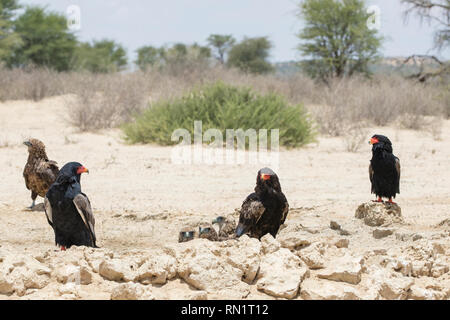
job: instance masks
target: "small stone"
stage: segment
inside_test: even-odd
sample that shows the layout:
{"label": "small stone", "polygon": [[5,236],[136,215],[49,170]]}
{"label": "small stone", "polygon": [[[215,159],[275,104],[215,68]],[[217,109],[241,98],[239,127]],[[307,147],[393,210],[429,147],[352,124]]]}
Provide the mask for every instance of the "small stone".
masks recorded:
{"label": "small stone", "polygon": [[386,237],[392,235],[394,231],[391,229],[375,229],[373,232],[373,237],[376,239],[381,239]]}
{"label": "small stone", "polygon": [[333,230],[340,230],[341,228],[341,227],[338,223],[334,221],[330,221],[330,228]]}
{"label": "small stone", "polygon": [[347,239],[341,239],[339,240],[335,243],[335,246],[338,248],[348,248],[349,242],[351,242]]}

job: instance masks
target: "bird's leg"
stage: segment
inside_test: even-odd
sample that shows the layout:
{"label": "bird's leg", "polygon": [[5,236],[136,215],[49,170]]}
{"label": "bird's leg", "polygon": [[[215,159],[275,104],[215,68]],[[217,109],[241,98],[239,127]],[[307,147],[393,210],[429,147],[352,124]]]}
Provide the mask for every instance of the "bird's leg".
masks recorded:
{"label": "bird's leg", "polygon": [[379,203],[383,202],[382,198],[380,197],[378,197],[377,200],[373,200],[373,202],[378,202]]}
{"label": "bird's leg", "polygon": [[390,197],[388,201],[388,203],[395,204],[396,204],[392,199],[392,197]]}
{"label": "bird's leg", "polygon": [[61,245],[60,247],[61,251],[66,251],[66,247]]}
{"label": "bird's leg", "polygon": [[31,206],[29,207],[27,208],[31,210],[35,207],[35,198],[32,202]]}

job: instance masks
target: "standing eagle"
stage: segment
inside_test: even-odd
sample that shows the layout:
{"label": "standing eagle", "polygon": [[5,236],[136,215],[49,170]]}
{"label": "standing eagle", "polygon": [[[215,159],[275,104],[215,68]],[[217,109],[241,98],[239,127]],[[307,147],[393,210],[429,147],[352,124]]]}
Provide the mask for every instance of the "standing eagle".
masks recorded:
{"label": "standing eagle", "polygon": [[289,209],[289,205],[287,200],[281,189],[278,177],[270,168],[264,168],[258,171],[257,177],[255,191],[246,198],[241,207],[239,222],[236,231],[236,237],[247,234],[251,237],[259,239],[266,234],[269,233],[275,238],[280,227],[284,222],[287,216]]}
{"label": "standing eagle", "polygon": [[396,194],[400,192],[399,186],[400,178],[400,159],[393,155],[392,143],[386,136],[380,135],[374,135],[369,142],[372,146],[372,158],[369,167],[369,175],[371,183],[371,193],[374,193],[378,197],[376,201],[378,202],[382,202],[382,197],[389,199],[388,203],[394,203],[391,198],[395,198]]}
{"label": "standing eagle", "polygon": [[38,195],[44,198],[49,188],[55,181],[58,175],[59,170],[56,162],[48,159],[45,149],[45,145],[39,140],[35,139],[31,139],[23,143],[28,147],[29,156],[23,172],[23,175],[27,189],[31,191],[32,204],[28,209],[33,209],[35,205],[35,201]]}
{"label": "standing eagle", "polygon": [[80,163],[72,162],[65,165],[61,170],[55,182],[47,192],[44,203],[47,220],[54,230],[55,236],[55,244],[63,250],[73,245],[80,246],[96,247],[96,238],[94,230],[95,222],[90,202],[87,196],[81,192],[80,178],[82,173],[86,173],[90,172]]}

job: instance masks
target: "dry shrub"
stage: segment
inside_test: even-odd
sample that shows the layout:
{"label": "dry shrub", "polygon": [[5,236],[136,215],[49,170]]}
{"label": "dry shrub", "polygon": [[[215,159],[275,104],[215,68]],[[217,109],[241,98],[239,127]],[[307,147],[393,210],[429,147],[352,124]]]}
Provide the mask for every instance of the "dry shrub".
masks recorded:
{"label": "dry shrub", "polygon": [[36,100],[55,95],[75,94],[77,98],[71,100],[69,121],[82,130],[93,130],[114,127],[129,121],[131,117],[150,104],[163,100],[172,100],[199,86],[214,83],[218,81],[237,86],[248,86],[262,94],[274,93],[283,95],[291,104],[304,104],[315,119],[321,133],[336,136],[346,135],[349,128],[353,128],[359,124],[383,126],[396,123],[403,127],[418,130],[427,129],[430,123],[424,120],[427,116],[450,117],[450,94],[447,85],[434,83],[424,84],[393,76],[379,76],[369,79],[356,77],[349,79],[333,80],[328,86],[318,83],[300,74],[291,76],[243,74],[237,70],[220,67],[192,67],[161,70],[151,70],[145,73],[141,72],[106,74],[74,73],[59,73],[43,69],[19,70],[10,70],[0,69],[0,101],[5,100],[31,99]]}
{"label": "dry shrub", "polygon": [[343,139],[346,149],[346,151],[355,153],[359,151],[362,146],[368,141],[369,131],[367,128],[367,126],[362,123],[356,123],[349,126],[343,135]]}

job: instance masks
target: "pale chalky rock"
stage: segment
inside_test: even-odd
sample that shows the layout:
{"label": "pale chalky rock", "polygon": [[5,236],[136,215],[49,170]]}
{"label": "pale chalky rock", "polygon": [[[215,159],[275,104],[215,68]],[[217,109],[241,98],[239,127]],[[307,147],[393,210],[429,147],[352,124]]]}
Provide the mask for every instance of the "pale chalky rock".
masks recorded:
{"label": "pale chalky rock", "polygon": [[113,290],[110,299],[113,300],[154,300],[155,298],[151,291],[150,287],[140,284],[136,283],[125,283],[117,285]]}
{"label": "pale chalky rock", "polygon": [[319,271],[317,275],[320,278],[336,281],[345,282],[352,284],[358,284],[361,280],[361,275],[363,270],[363,266],[364,260],[362,257],[355,257],[348,255],[344,255],[343,257],[339,257],[335,259],[324,269]]}
{"label": "pale chalky rock", "polygon": [[41,289],[48,285],[50,281],[50,275],[51,271],[48,267],[32,257],[21,254],[12,254],[4,257],[3,261],[0,265],[0,292],[4,292],[4,294],[11,294],[11,283],[13,287],[13,291],[19,296],[23,296],[28,289]]}
{"label": "pale chalky rock", "polygon": [[90,284],[92,281],[92,276],[91,272],[87,267],[83,266],[78,266],[71,264],[66,264],[68,265],[63,265],[56,268],[53,273],[56,275],[57,281],[64,284],[68,283],[72,283],[86,285]]}
{"label": "pale chalky rock", "polygon": [[402,300],[407,299],[408,294],[409,290],[414,283],[413,278],[400,275],[383,268],[379,268],[375,269],[372,269],[369,275],[369,286],[374,289],[378,291],[380,297],[389,300]]}
{"label": "pale chalky rock", "polygon": [[323,280],[318,280],[309,278],[302,282],[300,293],[301,298],[305,300],[361,300],[362,298],[356,288],[352,286],[345,283]]}
{"label": "pale chalky rock", "polygon": [[262,252],[263,254],[267,254],[272,253],[278,251],[281,247],[281,243],[270,234],[266,234],[260,239],[262,248]]}
{"label": "pale chalky rock", "polygon": [[177,273],[182,279],[195,288],[211,293],[229,289],[229,292],[233,292],[233,298],[239,299],[246,296],[249,291],[248,285],[242,281],[244,274],[243,270],[228,263],[226,258],[227,250],[222,247],[220,242],[212,242],[205,239],[197,239],[184,243],[182,243],[172,247],[177,261]]}
{"label": "pale chalky rock", "polygon": [[328,246],[326,243],[316,242],[301,250],[296,251],[296,255],[300,257],[303,262],[311,269],[319,269],[324,268],[325,264],[325,257],[324,255]]}
{"label": "pale chalky rock", "polygon": [[140,282],[144,284],[165,284],[168,280],[173,279],[176,275],[176,259],[173,257],[163,253],[156,253],[147,259],[138,269],[134,281]]}
{"label": "pale chalky rock", "polygon": [[105,259],[100,263],[99,268],[99,274],[104,278],[111,281],[121,282],[122,281],[132,281],[135,277],[135,270],[137,270],[137,266],[135,262],[127,259],[122,259],[114,258],[112,259]]}
{"label": "pale chalky rock", "polygon": [[359,219],[363,219],[365,224],[369,226],[388,226],[394,223],[402,223],[403,219],[401,213],[401,208],[396,204],[385,203],[371,202],[367,202],[360,205],[357,209],[355,213],[355,217]]}
{"label": "pale chalky rock", "polygon": [[298,293],[301,284],[304,279],[309,276],[309,269],[303,265],[301,259],[295,255],[289,250],[285,248],[281,248],[280,250],[263,256],[261,262],[257,285],[258,290],[262,291],[272,296],[277,297],[291,299],[296,297]]}
{"label": "pale chalky rock", "polygon": [[[243,272],[242,280],[249,284],[253,282],[257,275],[259,269],[261,257],[261,251],[264,244],[256,239],[245,235],[236,240],[229,240],[220,244],[220,250],[224,250],[223,254],[226,258],[226,262],[232,266],[239,269]],[[280,247],[276,245],[277,241],[270,235],[269,235],[273,240],[274,247]]]}
{"label": "pale chalky rock", "polygon": [[427,289],[420,286],[413,284],[410,289],[407,297],[408,299],[419,300],[445,300],[446,298],[446,293],[441,291],[439,291],[432,289]]}
{"label": "pale chalky rock", "polygon": [[293,225],[289,225],[278,233],[276,239],[281,245],[283,248],[287,248],[291,250],[297,250],[307,246],[311,243],[311,238],[312,234],[304,229],[301,225],[291,224]]}

